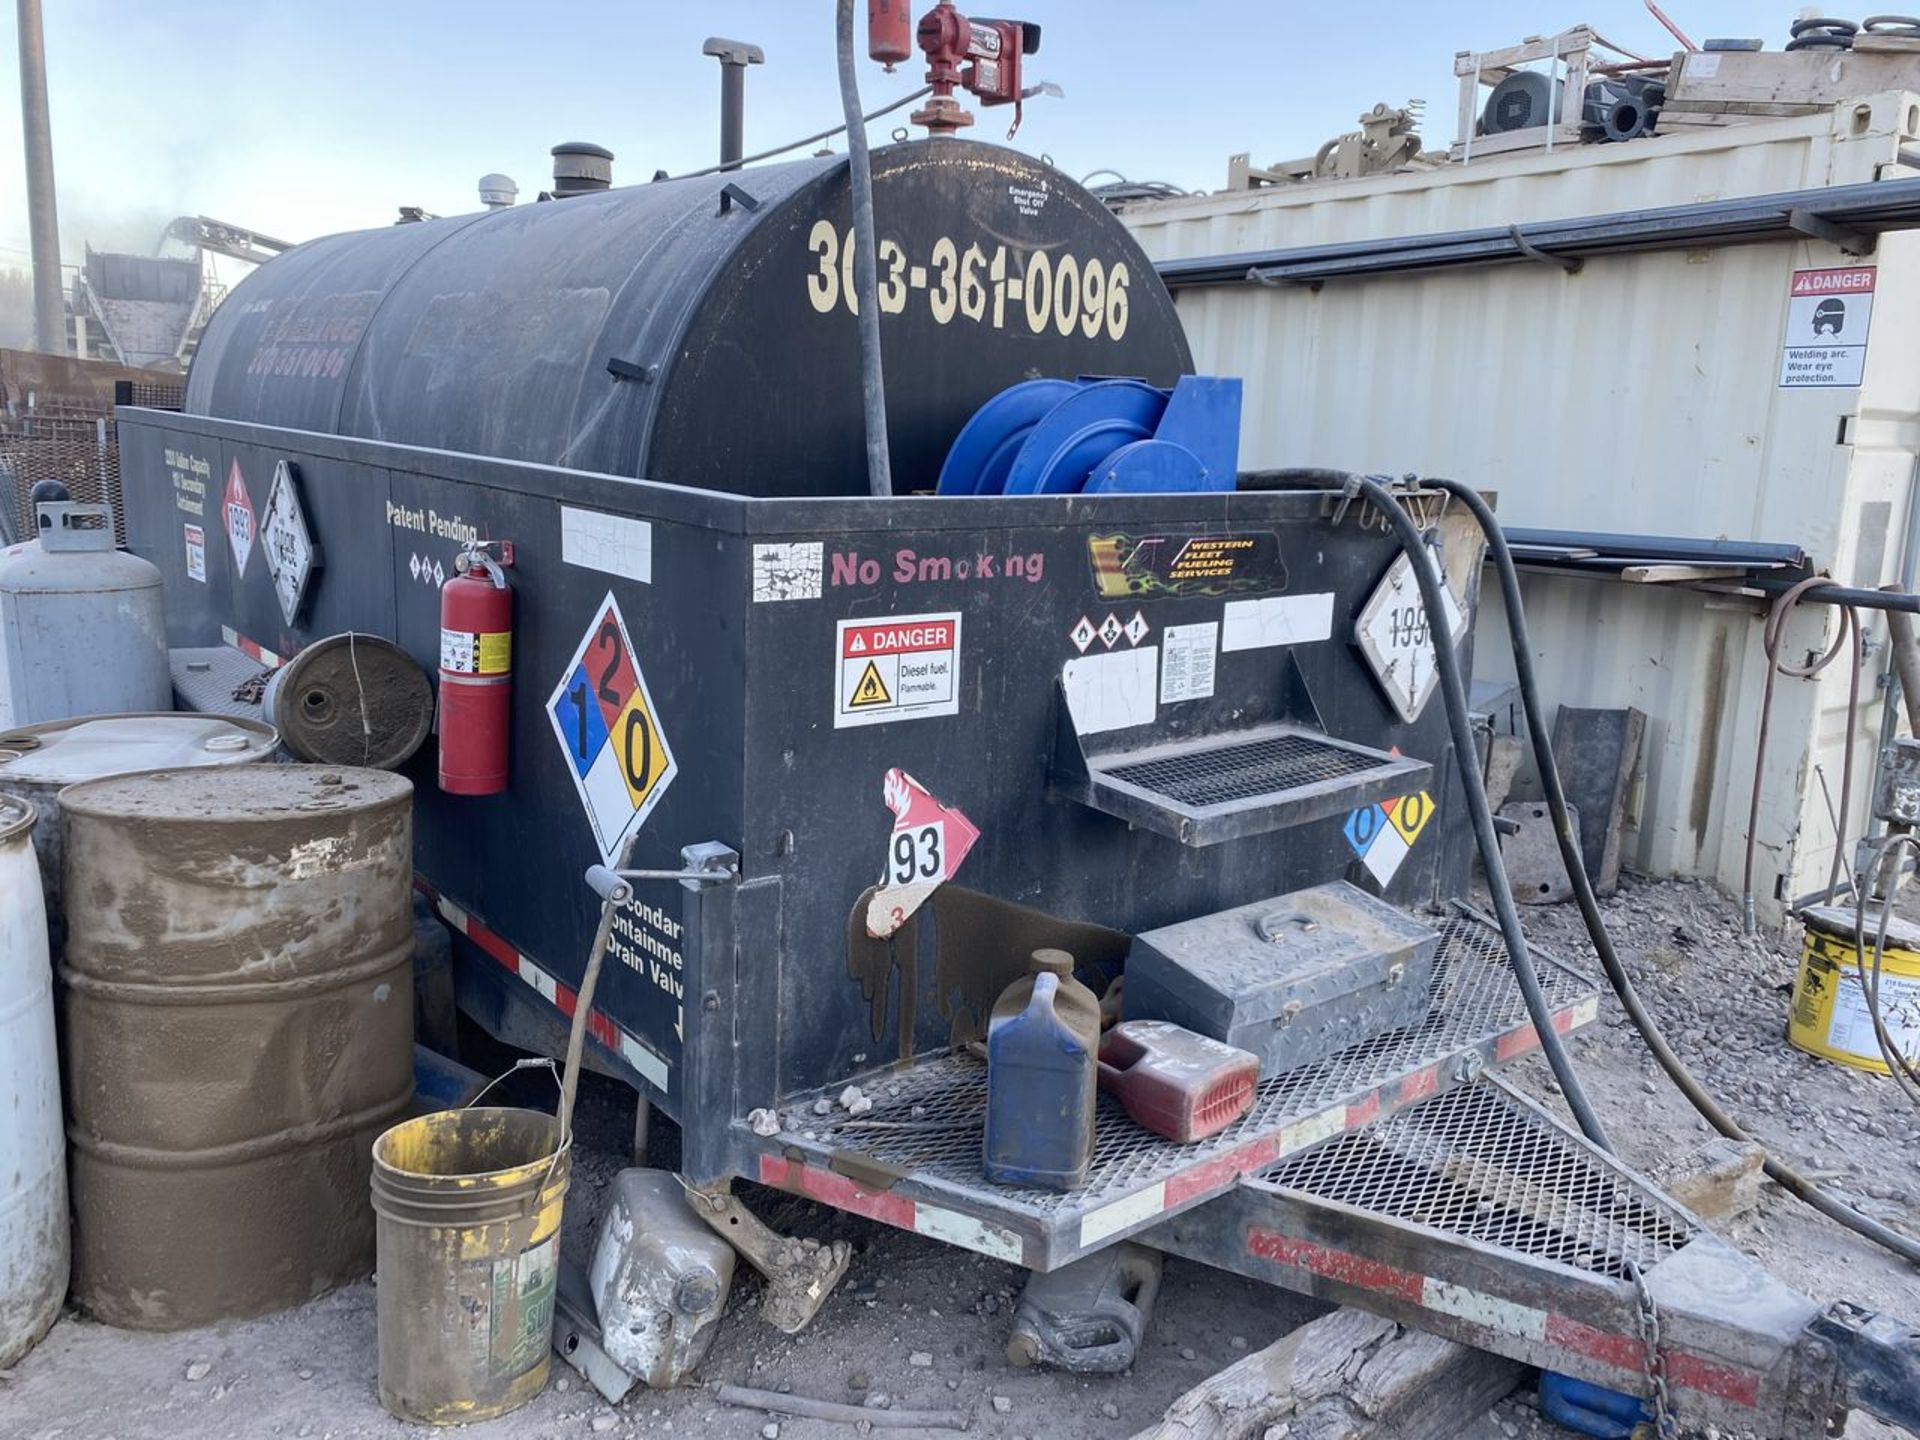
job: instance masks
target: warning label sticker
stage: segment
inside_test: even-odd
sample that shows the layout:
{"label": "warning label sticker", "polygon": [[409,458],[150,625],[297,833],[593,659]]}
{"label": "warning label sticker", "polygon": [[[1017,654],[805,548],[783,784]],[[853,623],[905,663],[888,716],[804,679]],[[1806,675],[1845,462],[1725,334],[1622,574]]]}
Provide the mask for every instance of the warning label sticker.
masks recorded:
{"label": "warning label sticker", "polygon": [[230,468],[223,495],[223,521],[235,562],[234,571],[236,576],[243,576],[253,550],[257,531],[255,511],[238,460],[230,461]]}
{"label": "warning label sticker", "polygon": [[207,582],[206,557],[204,531],[200,525],[183,525],[187,573],[190,579],[203,584]]}
{"label": "warning label sticker", "polygon": [[866,924],[870,938],[890,937],[917,911],[939,886],[952,878],[981,834],[959,809],[943,804],[913,777],[897,767],[887,771],[883,781],[883,798],[895,817],[883,870],[884,880],[869,902]]}
{"label": "warning label sticker", "polygon": [[835,668],[835,727],[840,728],[957,714],[962,616],[957,612],[837,622]]}
{"label": "warning label sticker", "polygon": [[1862,383],[1877,272],[1876,266],[1859,266],[1795,271],[1792,276],[1779,386],[1783,388],[1854,388]]}
{"label": "warning label sticker", "polygon": [[[546,705],[554,732],[570,764],[572,778],[604,861],[615,862],[624,840],[644,823],[671,784],[678,770],[617,602],[609,592]],[[466,659],[480,668],[491,658],[485,636],[473,635]]]}

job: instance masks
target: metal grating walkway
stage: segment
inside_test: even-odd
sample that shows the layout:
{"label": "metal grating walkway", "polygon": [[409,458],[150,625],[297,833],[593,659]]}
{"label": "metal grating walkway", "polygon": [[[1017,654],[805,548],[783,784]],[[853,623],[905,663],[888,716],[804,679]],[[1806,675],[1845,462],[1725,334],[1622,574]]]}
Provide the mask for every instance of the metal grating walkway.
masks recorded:
{"label": "metal grating walkway", "polygon": [[1136,749],[1090,755],[1079,749],[1056,763],[1054,783],[1060,792],[1097,810],[1196,847],[1307,823],[1426,788],[1433,781],[1431,763],[1362,746],[1293,723],[1273,722],[1238,731],[1191,737]]}
{"label": "metal grating walkway", "polygon": [[1500,1082],[1490,1079],[1409,1108],[1367,1130],[1351,1132],[1319,1150],[1289,1158],[1258,1176],[1256,1181],[1607,1277],[1623,1277],[1627,1260],[1647,1270],[1685,1245],[1698,1231],[1686,1214],[1571,1135]]}
{"label": "metal grating walkway", "polygon": [[[907,1177],[914,1189],[938,1194],[1036,1239],[1049,1269],[1180,1206],[1223,1192],[1242,1176],[1459,1082],[1460,1060],[1470,1052],[1489,1064],[1514,1058],[1532,1048],[1531,1029],[1497,932],[1473,917],[1442,919],[1428,1019],[1417,1027],[1390,1031],[1314,1065],[1262,1082],[1250,1113],[1219,1134],[1197,1144],[1179,1145],[1145,1131],[1105,1094],[1100,1098],[1094,1160],[1087,1185],[1071,1194],[989,1185],[981,1174],[987,1066],[983,1058],[965,1049],[926,1059],[907,1069],[856,1077],[876,1106],[867,1115],[815,1114],[815,1102],[838,1094],[841,1084],[792,1098],[780,1109],[781,1134],[757,1144],[796,1161]],[[1594,983],[1548,956],[1536,957],[1549,1003],[1568,1029],[1594,1018]]]}
{"label": "metal grating walkway", "polygon": [[1108,777],[1132,784],[1190,806],[1207,806],[1248,799],[1301,786],[1341,779],[1377,768],[1380,760],[1372,754],[1339,747],[1301,735],[1289,734],[1116,766],[1103,772]]}

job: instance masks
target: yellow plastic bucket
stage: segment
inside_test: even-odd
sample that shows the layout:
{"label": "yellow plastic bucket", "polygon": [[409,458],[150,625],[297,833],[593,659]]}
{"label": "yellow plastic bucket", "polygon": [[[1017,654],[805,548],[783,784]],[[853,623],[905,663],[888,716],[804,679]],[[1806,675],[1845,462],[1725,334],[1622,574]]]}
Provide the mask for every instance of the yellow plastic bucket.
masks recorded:
{"label": "yellow plastic bucket", "polygon": [[[1856,953],[1854,910],[1849,906],[1821,906],[1804,911],[1805,943],[1789,1011],[1788,1039],[1798,1049],[1853,1067],[1882,1074],[1890,1073],[1878,1045]],[[1880,965],[1879,1000],[1882,1021],[1897,1050],[1908,1057],[1920,1057],[1920,928],[1895,916],[1890,922]],[[1864,961],[1870,972],[1879,914],[1870,907],[1866,917]]]}
{"label": "yellow plastic bucket", "polygon": [[548,1379],[562,1211],[570,1170],[560,1119],[538,1111],[495,1107],[439,1112],[389,1128],[374,1145],[371,1190],[377,1225],[378,1394],[383,1406],[402,1419],[437,1424],[473,1423],[509,1412],[539,1394]]}

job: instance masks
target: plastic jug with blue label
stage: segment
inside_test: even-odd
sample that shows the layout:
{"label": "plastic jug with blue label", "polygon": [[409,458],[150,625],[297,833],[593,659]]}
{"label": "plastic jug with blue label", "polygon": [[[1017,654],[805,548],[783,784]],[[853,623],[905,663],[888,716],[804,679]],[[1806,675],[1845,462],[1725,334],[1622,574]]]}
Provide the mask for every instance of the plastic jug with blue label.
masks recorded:
{"label": "plastic jug with blue label", "polygon": [[1034,951],[1027,975],[1007,988],[993,1007],[987,1035],[988,1065],[985,1159],[986,1178],[995,1183],[1069,1191],[1085,1183],[1093,1152],[1100,1029],[1099,1002],[1092,992],[1073,977],[1073,956],[1060,949]]}

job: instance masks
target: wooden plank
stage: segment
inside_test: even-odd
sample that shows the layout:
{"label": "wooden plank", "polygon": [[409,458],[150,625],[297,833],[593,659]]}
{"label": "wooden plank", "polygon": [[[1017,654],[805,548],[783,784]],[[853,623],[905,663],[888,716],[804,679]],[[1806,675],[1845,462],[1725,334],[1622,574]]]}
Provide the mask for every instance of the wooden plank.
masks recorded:
{"label": "wooden plank", "polygon": [[1621,571],[1621,578],[1628,583],[1663,584],[1738,578],[1746,573],[1746,567],[1656,563],[1628,566]]}
{"label": "wooden plank", "polygon": [[[1548,126],[1535,126],[1527,129],[1490,135],[1474,135],[1470,148],[1456,142],[1450,149],[1450,159],[1456,163],[1464,159],[1477,159],[1498,154],[1546,150]],[[1553,148],[1557,151],[1563,149],[1573,151],[1582,145],[1580,126],[1563,124],[1555,128]]]}
{"label": "wooden plank", "polygon": [[1253,1440],[1283,1421],[1290,1440],[1450,1440],[1515,1386],[1523,1369],[1516,1363],[1348,1307],[1324,1315],[1221,1371],[1174,1400],[1159,1423],[1141,1432],[1134,1440]]}
{"label": "wooden plank", "polygon": [[1913,55],[1920,54],[1920,37],[1886,34],[1862,34],[1855,37],[1853,47],[1854,53]]}
{"label": "wooden plank", "polygon": [[1664,121],[1686,115],[1712,116],[1717,115],[1751,118],[1788,118],[1820,113],[1830,109],[1829,104],[1812,104],[1766,101],[1689,100],[1663,107],[1659,117]]}
{"label": "wooden plank", "polygon": [[1826,106],[1847,98],[1889,90],[1920,89],[1920,54],[1821,50],[1790,52],[1702,52],[1686,55],[1675,83],[1670,87],[1667,105],[1676,108],[1692,108],[1703,102],[1777,103]]}

